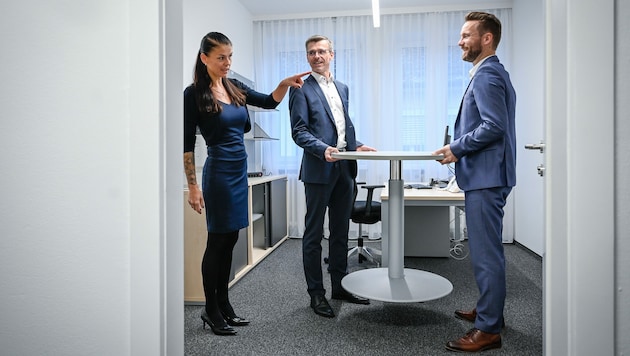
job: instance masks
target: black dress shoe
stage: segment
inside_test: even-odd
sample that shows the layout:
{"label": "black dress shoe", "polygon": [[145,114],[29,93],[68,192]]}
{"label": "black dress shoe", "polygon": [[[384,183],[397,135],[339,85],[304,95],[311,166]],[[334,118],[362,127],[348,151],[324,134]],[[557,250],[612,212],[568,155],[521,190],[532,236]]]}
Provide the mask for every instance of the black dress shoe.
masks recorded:
{"label": "black dress shoe", "polygon": [[250,322],[249,320],[236,316],[229,316],[222,312],[221,313],[223,317],[226,321],[228,325],[235,326],[244,326],[249,324]]}
{"label": "black dress shoe", "polygon": [[340,292],[336,292],[332,294],[332,299],[341,300],[356,304],[369,305],[370,303],[369,299],[364,298],[357,296],[354,295],[344,290],[344,291]]}
{"label": "black dress shoe", "polygon": [[326,317],[331,318],[335,317],[335,314],[332,308],[329,304],[324,295],[315,295],[311,297],[311,306],[316,314]]}
{"label": "black dress shoe", "polygon": [[231,327],[225,323],[222,325],[215,325],[210,319],[207,313],[204,311],[201,316],[201,318],[203,322],[203,328],[205,329],[207,323],[209,325],[214,334],[219,335],[225,336],[226,335],[236,335],[237,332]]}

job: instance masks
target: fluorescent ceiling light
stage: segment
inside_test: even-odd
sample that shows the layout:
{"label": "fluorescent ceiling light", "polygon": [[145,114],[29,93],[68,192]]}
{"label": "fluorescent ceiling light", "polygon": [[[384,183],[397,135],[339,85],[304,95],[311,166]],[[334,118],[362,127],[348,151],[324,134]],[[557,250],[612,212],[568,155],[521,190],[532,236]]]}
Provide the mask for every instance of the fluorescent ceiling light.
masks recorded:
{"label": "fluorescent ceiling light", "polygon": [[372,10],[373,22],[373,26],[376,28],[380,27],[380,17],[379,0],[372,0]]}

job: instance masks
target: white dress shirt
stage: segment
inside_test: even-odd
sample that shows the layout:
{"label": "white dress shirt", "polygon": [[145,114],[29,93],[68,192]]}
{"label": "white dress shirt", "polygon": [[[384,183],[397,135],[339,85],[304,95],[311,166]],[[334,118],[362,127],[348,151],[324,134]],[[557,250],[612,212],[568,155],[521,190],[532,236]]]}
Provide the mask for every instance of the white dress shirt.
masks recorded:
{"label": "white dress shirt", "polygon": [[489,58],[493,56],[496,56],[496,54],[493,54],[486,57],[481,60],[475,65],[470,69],[469,74],[470,78],[472,78],[482,63],[483,63]]}
{"label": "white dress shirt", "polygon": [[329,79],[324,76],[314,72],[310,73],[317,81],[325,96],[333,115],[338,136],[336,148],[340,149],[346,147],[345,132],[345,118],[343,105],[339,94],[333,80],[332,75]]}

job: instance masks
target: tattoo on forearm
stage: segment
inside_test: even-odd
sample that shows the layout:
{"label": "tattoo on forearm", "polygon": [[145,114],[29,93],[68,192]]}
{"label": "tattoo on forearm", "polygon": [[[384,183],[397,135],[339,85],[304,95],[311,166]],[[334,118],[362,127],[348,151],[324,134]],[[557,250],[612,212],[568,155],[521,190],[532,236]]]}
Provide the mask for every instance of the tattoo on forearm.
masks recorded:
{"label": "tattoo on forearm", "polygon": [[194,154],[193,152],[185,152],[184,155],[184,164],[185,174],[187,179],[187,183],[190,185],[195,185],[197,184],[196,173]]}

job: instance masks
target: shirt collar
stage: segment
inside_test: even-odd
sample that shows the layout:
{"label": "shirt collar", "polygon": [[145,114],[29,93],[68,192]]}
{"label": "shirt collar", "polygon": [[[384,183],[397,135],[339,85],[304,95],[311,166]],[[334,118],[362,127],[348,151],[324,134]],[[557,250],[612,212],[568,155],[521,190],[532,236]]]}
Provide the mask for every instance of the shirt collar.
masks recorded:
{"label": "shirt collar", "polygon": [[480,66],[489,58],[493,56],[496,56],[496,54],[492,54],[484,58],[475,65],[473,66],[469,72],[470,79],[471,78],[472,78]]}
{"label": "shirt collar", "polygon": [[334,79],[332,73],[330,74],[330,78],[326,78],[326,77],[320,74],[315,72],[311,72],[311,75],[316,79],[318,83],[325,83],[332,82]]}

